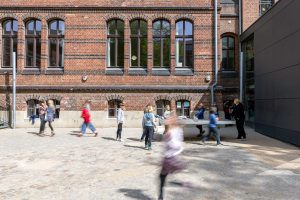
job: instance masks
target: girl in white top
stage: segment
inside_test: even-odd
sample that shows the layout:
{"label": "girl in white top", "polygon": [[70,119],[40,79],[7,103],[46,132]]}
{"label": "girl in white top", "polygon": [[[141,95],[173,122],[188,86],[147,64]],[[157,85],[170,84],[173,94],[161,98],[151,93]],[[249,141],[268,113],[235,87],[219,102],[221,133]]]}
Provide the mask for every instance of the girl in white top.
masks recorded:
{"label": "girl in white top", "polygon": [[170,117],[166,120],[166,124],[170,126],[167,132],[164,137],[165,143],[164,160],[163,158],[162,169],[160,175],[160,189],[159,200],[163,200],[163,186],[164,188],[166,178],[169,173],[173,173],[181,170],[185,168],[185,164],[178,158],[178,156],[183,150],[183,130],[181,126],[177,124],[177,117],[175,113],[171,113]]}

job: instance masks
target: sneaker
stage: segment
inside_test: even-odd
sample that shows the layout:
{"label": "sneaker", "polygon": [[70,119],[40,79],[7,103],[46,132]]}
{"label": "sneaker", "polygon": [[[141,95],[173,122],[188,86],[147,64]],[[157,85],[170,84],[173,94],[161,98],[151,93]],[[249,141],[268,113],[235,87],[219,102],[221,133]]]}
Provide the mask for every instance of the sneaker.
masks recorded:
{"label": "sneaker", "polygon": [[203,134],[205,133],[205,130],[204,130],[200,133]]}
{"label": "sneaker", "polygon": [[148,150],[152,150],[152,147],[149,147]]}
{"label": "sneaker", "polygon": [[205,141],[200,141],[201,146],[202,145],[206,145]]}
{"label": "sneaker", "polygon": [[124,140],[120,138],[119,140],[120,142],[124,142]]}
{"label": "sneaker", "polygon": [[97,137],[98,133],[97,132],[93,133],[95,134],[94,137]]}
{"label": "sneaker", "polygon": [[55,134],[52,130],[51,135],[52,138]]}
{"label": "sneaker", "polygon": [[76,136],[81,137],[83,136],[83,134],[79,134]]}

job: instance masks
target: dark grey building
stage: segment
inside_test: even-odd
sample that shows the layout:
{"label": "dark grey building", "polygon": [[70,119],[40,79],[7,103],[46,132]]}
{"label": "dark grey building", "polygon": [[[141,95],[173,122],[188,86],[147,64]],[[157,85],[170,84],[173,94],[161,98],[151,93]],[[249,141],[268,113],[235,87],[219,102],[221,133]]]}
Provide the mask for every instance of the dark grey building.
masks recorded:
{"label": "dark grey building", "polygon": [[300,0],[280,0],[267,12],[242,34],[241,38],[244,55],[244,101],[246,109],[247,118],[247,122],[254,125],[256,131],[266,135],[272,137],[300,146],[300,20]]}

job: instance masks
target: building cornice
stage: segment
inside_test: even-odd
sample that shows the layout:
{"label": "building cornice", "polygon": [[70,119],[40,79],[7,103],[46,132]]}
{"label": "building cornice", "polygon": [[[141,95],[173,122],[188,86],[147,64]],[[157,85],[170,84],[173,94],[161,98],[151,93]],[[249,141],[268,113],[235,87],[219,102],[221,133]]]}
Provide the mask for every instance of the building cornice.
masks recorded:
{"label": "building cornice", "polygon": [[[130,91],[134,91],[138,92],[139,91],[154,91],[152,92],[162,91],[179,92],[179,91],[188,92],[210,91],[210,86],[197,86],[167,85],[151,85],[153,86],[145,85],[119,85],[121,86],[115,85],[90,85],[86,86],[70,85],[66,86],[54,85],[20,85],[16,87],[17,91],[17,92],[24,91],[31,91],[29,92],[38,91],[67,92],[92,92],[123,91],[125,92]],[[10,86],[0,86],[0,91],[4,91],[6,92],[11,90],[13,88]],[[221,90],[224,88],[218,85],[217,90]]]}

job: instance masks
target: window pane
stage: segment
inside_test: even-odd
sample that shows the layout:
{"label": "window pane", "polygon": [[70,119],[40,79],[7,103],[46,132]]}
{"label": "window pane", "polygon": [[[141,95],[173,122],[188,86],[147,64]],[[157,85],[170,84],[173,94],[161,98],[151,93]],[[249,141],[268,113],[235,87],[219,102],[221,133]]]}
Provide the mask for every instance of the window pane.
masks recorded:
{"label": "window pane", "polygon": [[147,22],[142,20],[140,22],[140,34],[143,35],[147,35]]}
{"label": "window pane", "polygon": [[111,35],[115,35],[116,26],[115,22],[116,24],[116,20],[113,20],[109,22],[108,25],[108,33]]}
{"label": "window pane", "polygon": [[153,23],[153,36],[160,36],[161,21],[157,21]]}
{"label": "window pane", "polygon": [[34,34],[34,21],[30,21],[27,25],[27,34]]}
{"label": "window pane", "polygon": [[[16,60],[17,58],[17,41],[18,43],[17,38],[13,38],[13,52],[16,52]],[[16,63],[16,67],[17,65],[17,60],[15,61]]]}
{"label": "window pane", "polygon": [[136,38],[131,38],[131,66],[138,66],[138,56],[137,52],[138,48],[138,39]]}
{"label": "window pane", "polygon": [[50,24],[50,34],[55,35],[57,34],[57,21],[52,21]]}
{"label": "window pane", "polygon": [[26,66],[33,66],[33,53],[34,39],[30,38],[27,38],[26,41]]}
{"label": "window pane", "polygon": [[137,35],[138,33],[138,20],[135,20],[131,22],[130,25],[131,30],[131,34]]}
{"label": "window pane", "polygon": [[227,61],[228,63],[227,58],[228,60],[227,55],[227,50],[223,50],[222,53],[222,67],[223,69],[227,69]]}
{"label": "window pane", "polygon": [[49,39],[49,49],[50,53],[49,51],[50,56],[49,54],[50,58],[50,66],[56,66],[57,64],[57,55],[56,57],[57,53],[56,49],[57,45],[57,40],[55,39]]}
{"label": "window pane", "polygon": [[108,109],[108,113],[109,117],[116,117],[115,113],[115,109]]}
{"label": "window pane", "polygon": [[140,64],[141,66],[146,67],[147,65],[147,38],[141,38],[141,42],[140,53],[141,58],[140,59]]}
{"label": "window pane", "polygon": [[230,50],[229,53],[229,66],[227,66],[231,69],[235,68],[234,67],[234,61],[235,55],[234,54],[234,50]]}
{"label": "window pane", "polygon": [[11,33],[11,20],[6,20],[8,21],[4,22],[4,34],[10,35]]}
{"label": "window pane", "polygon": [[161,34],[164,35],[170,35],[170,23],[169,22],[164,20],[163,22],[162,20],[162,30]]}
{"label": "window pane", "polygon": [[124,39],[119,38],[118,41],[118,50],[117,59],[118,63],[117,65],[121,67],[125,66],[124,65]]}
{"label": "window pane", "polygon": [[186,41],[186,63],[185,61],[186,66],[191,67],[193,66],[193,39],[189,38],[187,38]]}
{"label": "window pane", "polygon": [[42,26],[41,21],[37,20],[36,21],[36,34],[38,35],[42,34],[41,33]]}
{"label": "window pane", "polygon": [[181,38],[177,38],[176,41],[176,67],[183,67],[184,51],[183,43],[183,39]]}
{"label": "window pane", "polygon": [[164,38],[163,41],[163,66],[168,67],[170,67],[170,38]]}
{"label": "window pane", "polygon": [[65,25],[64,21],[60,20],[59,21],[59,33],[60,35],[64,35],[65,31]]}
{"label": "window pane", "polygon": [[64,41],[65,40],[61,39],[59,41],[59,66],[62,67],[63,67],[64,63],[63,59],[64,51]]}
{"label": "window pane", "polygon": [[183,35],[183,21],[180,21],[176,23],[176,35]]}
{"label": "window pane", "polygon": [[156,67],[160,67],[161,65],[161,61],[160,63],[161,57],[161,45],[160,38],[154,38],[153,41],[153,54],[154,58],[153,61],[153,65]]}
{"label": "window pane", "polygon": [[115,48],[115,38],[109,38],[108,43],[109,52],[108,61],[108,66],[114,66],[116,65],[115,60],[116,49]]}
{"label": "window pane", "polygon": [[187,21],[185,21],[185,35],[193,35],[193,27],[191,22]]}
{"label": "window pane", "polygon": [[39,67],[41,66],[41,39],[36,39],[36,66]]}
{"label": "window pane", "polygon": [[124,36],[124,22],[120,20],[117,20],[117,34],[121,36]]}
{"label": "window pane", "polygon": [[10,60],[11,56],[11,49],[10,40],[12,39],[8,38],[3,38],[3,64],[4,66],[9,67],[11,66]]}
{"label": "window pane", "polygon": [[227,37],[223,37],[222,40],[222,47],[223,49],[227,49],[228,47]]}
{"label": "window pane", "polygon": [[17,35],[18,29],[18,21],[17,20],[13,20],[13,31],[14,35]]}
{"label": "window pane", "polygon": [[229,38],[229,47],[230,49],[234,49],[234,38],[230,37]]}
{"label": "window pane", "polygon": [[184,101],[184,108],[189,108],[190,106],[190,102],[188,101]]}

